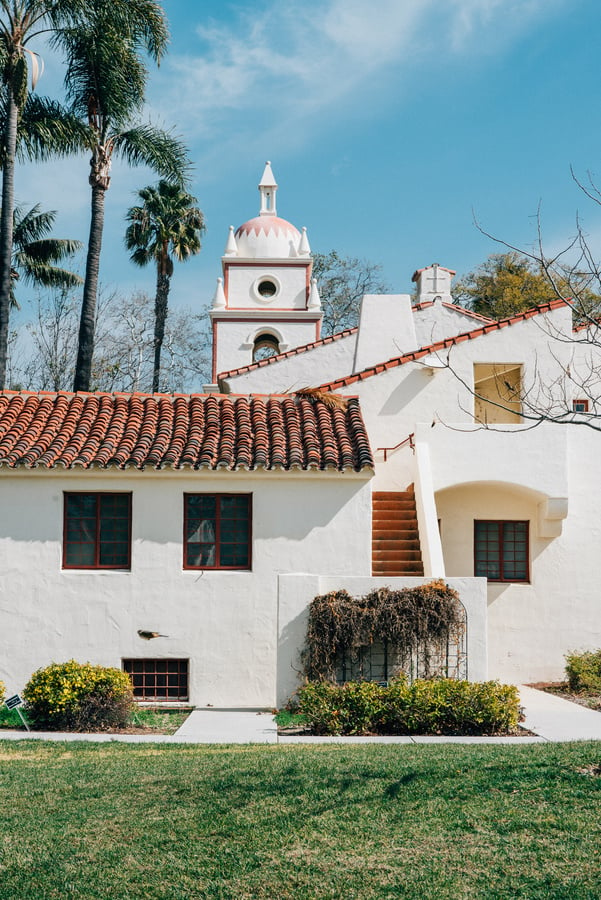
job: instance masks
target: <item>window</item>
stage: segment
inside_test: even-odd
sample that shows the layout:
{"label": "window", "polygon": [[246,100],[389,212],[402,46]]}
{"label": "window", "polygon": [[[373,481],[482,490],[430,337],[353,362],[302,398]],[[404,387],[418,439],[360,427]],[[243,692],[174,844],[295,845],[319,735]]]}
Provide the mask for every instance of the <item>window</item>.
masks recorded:
{"label": "window", "polygon": [[577,413],[587,413],[589,410],[589,404],[588,399],[573,399],[573,411]]}
{"label": "window", "polygon": [[476,421],[485,424],[508,424],[519,423],[521,419],[522,366],[517,364],[505,363],[483,364],[474,364],[474,392],[475,396],[474,417]]}
{"label": "window", "polygon": [[184,568],[219,569],[251,569],[251,494],[185,494],[184,499]]}
{"label": "window", "polygon": [[64,493],[64,525],[63,568],[129,569],[131,560],[131,493]]}
{"label": "window", "polygon": [[123,670],[129,674],[132,682],[134,696],[140,700],[161,702],[168,701],[185,701],[189,700],[188,691],[188,659],[138,659],[123,659]]}
{"label": "window", "polygon": [[506,582],[525,582],[529,580],[528,548],[529,540],[529,523],[525,521],[489,521],[475,520],[474,525],[474,545],[475,555],[474,572],[475,576],[486,576],[489,581]]}
{"label": "window", "polygon": [[279,354],[280,351],[278,338],[271,334],[265,333],[260,335],[255,338],[253,346],[253,363]]}

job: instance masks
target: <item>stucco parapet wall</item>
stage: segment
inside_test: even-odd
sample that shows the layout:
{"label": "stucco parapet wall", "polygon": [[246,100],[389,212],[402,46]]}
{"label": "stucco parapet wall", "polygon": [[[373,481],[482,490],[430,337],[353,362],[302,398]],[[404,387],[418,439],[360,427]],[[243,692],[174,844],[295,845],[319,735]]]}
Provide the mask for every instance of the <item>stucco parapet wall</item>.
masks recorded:
{"label": "stucco parapet wall", "polygon": [[[432,578],[378,578],[362,576],[323,576],[295,573],[278,575],[278,626],[277,705],[282,706],[298,687],[301,681],[301,668],[299,654],[304,645],[307,627],[309,605],[315,596],[337,590],[345,589],[353,596],[360,597],[372,590],[387,586],[392,590],[423,585],[430,582]],[[467,676],[472,681],[486,680],[488,676],[487,621],[487,579],[478,577],[446,578],[446,583],[456,590],[467,614]]]}
{"label": "stucco parapet wall", "polygon": [[439,423],[434,428],[430,423],[416,425],[415,441],[429,445],[434,490],[438,491],[464,483],[493,482],[515,485],[548,497],[568,497],[568,431],[551,424],[542,424],[534,429],[518,425],[500,425],[490,429],[464,423]]}

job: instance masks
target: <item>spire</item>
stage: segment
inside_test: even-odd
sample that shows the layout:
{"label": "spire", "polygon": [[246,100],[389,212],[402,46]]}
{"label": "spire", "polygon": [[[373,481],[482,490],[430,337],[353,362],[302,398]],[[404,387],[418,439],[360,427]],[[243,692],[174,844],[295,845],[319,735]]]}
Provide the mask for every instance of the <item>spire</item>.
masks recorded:
{"label": "spire", "polygon": [[267,160],[261,180],[258,186],[261,196],[261,200],[260,215],[277,216],[276,205],[276,200],[277,184],[271,168],[271,163]]}
{"label": "spire", "polygon": [[307,231],[306,227],[303,227],[301,239],[299,245],[298,252],[299,256],[307,256],[311,254],[310,245],[308,240]]}
{"label": "spire", "polygon": [[234,234],[234,226],[230,225],[229,228],[229,233],[224,252],[224,256],[234,256],[238,254],[238,249]]}
{"label": "spire", "polygon": [[215,309],[221,308],[225,308],[226,304],[226,300],[223,287],[223,280],[220,276],[217,280],[217,285],[215,293],[213,300],[212,308]]}
{"label": "spire", "polygon": [[321,301],[317,284],[317,279],[312,277],[311,282],[311,287],[308,305],[308,309],[321,309]]}

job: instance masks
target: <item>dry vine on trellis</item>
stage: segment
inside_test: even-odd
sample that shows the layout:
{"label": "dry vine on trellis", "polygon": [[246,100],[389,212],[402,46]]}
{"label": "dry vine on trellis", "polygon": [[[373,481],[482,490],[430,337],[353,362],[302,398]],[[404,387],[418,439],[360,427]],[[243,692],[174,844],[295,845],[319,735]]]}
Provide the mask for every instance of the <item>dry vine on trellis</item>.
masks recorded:
{"label": "dry vine on trellis", "polygon": [[309,680],[335,680],[337,663],[342,654],[355,654],[377,642],[386,643],[396,660],[399,670],[406,668],[415,654],[419,653],[428,671],[430,659],[440,657],[449,642],[462,636],[465,626],[464,610],[457,593],[441,579],[418,587],[395,590],[385,587],[374,590],[360,598],[353,598],[346,590],[334,591],[315,597],[310,606],[306,642],[302,657],[304,673]]}

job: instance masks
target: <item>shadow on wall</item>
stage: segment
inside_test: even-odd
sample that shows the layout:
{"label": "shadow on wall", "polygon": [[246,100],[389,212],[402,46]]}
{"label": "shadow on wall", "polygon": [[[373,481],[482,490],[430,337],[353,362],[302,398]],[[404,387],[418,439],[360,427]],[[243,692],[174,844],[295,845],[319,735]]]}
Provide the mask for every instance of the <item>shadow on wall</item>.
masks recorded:
{"label": "shadow on wall", "polygon": [[[430,379],[423,368],[412,368],[390,393],[379,412],[380,415],[391,416],[398,414],[410,403],[425,389],[430,385]],[[400,367],[395,371],[402,373],[403,369]]]}

